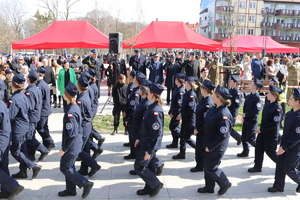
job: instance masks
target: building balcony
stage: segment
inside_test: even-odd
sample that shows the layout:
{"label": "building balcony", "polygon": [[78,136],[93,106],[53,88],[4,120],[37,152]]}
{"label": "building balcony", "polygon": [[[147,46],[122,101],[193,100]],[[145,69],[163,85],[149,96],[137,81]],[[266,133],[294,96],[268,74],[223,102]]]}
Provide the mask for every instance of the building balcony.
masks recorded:
{"label": "building balcony", "polygon": [[234,11],[234,7],[232,6],[217,6],[216,8],[216,12],[233,12]]}
{"label": "building balcony", "polygon": [[290,36],[272,36],[272,40],[273,39],[278,42],[291,42],[292,37]]}
{"label": "building balcony", "polygon": [[298,11],[299,10],[294,10],[293,13],[293,17],[300,17],[300,10]]}
{"label": "building balcony", "polygon": [[228,34],[226,33],[215,33],[214,35],[214,39],[217,40],[223,40],[227,38],[228,36]]}
{"label": "building balcony", "polygon": [[220,26],[225,27],[233,26],[233,21],[229,22],[228,22],[224,20],[216,20],[216,26]]}
{"label": "building balcony", "polygon": [[275,10],[274,9],[262,8],[261,13],[263,15],[274,15],[275,14]]}
{"label": "building balcony", "polygon": [[292,29],[293,25],[292,23],[274,23],[274,29]]}
{"label": "building balcony", "polygon": [[276,10],[275,16],[276,15],[277,16],[294,16],[294,10],[290,10],[280,9],[281,10]]}
{"label": "building balcony", "polygon": [[300,24],[292,24],[292,25],[291,29],[296,30],[300,30]]}
{"label": "building balcony", "polygon": [[261,22],[261,26],[259,27],[264,28],[274,28],[274,23],[272,22]]}

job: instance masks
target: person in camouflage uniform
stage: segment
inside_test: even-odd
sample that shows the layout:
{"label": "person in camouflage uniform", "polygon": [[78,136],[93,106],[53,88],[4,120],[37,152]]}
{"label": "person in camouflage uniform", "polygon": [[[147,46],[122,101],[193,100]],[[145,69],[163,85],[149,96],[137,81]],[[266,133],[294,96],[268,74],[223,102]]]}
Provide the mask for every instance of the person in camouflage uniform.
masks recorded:
{"label": "person in camouflage uniform", "polygon": [[214,56],[214,60],[209,64],[205,67],[207,67],[209,71],[208,79],[209,78],[213,84],[217,86],[218,84],[219,86],[219,68],[218,70],[219,62],[219,58],[218,56]]}
{"label": "person in camouflage uniform", "polygon": [[200,74],[201,75],[199,79],[196,81],[196,85],[198,86],[195,90],[195,92],[197,96],[198,102],[202,99],[203,95],[202,97],[201,91],[200,89],[205,79],[206,80],[210,80],[208,79],[208,75],[209,71],[208,68],[205,67],[201,69]]}
{"label": "person in camouflage uniform", "polygon": [[7,69],[5,70],[6,78],[5,80],[4,80],[6,88],[7,88],[8,96],[9,99],[11,97],[13,92],[12,89],[12,83],[13,73],[11,69]]}
{"label": "person in camouflage uniform", "polygon": [[[286,63],[288,71],[288,73],[287,82],[288,86],[297,86],[299,85],[300,75],[300,67],[299,58],[295,58],[297,59],[293,62],[294,61],[289,61]],[[287,94],[287,98],[289,98],[291,95],[294,89],[292,88],[288,88]]]}

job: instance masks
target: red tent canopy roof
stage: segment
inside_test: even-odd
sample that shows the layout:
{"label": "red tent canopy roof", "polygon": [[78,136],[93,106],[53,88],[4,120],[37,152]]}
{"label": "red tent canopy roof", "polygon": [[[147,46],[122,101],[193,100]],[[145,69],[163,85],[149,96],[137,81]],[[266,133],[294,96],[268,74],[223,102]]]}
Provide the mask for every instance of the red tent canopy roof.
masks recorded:
{"label": "red tent canopy roof", "polygon": [[299,49],[295,47],[292,47],[281,44],[277,42],[268,36],[253,36],[249,35],[247,36],[235,36],[229,37],[222,41],[223,51],[225,51],[229,52],[231,47],[233,52],[247,52],[252,53],[261,52],[263,48],[265,48],[267,53],[298,53]]}
{"label": "red tent canopy roof", "polygon": [[87,21],[56,21],[48,27],[42,31],[33,36],[23,40],[12,43],[12,49],[50,49],[73,48],[108,48],[108,44],[109,40],[107,36],[102,33],[94,27]]}
{"label": "red tent canopy roof", "polygon": [[133,43],[135,44],[131,48],[175,48],[196,49],[201,49],[209,51],[218,51],[221,47],[221,43],[207,38],[190,29],[187,25],[182,22],[172,21],[153,21],[143,30],[135,36],[129,39],[124,41],[123,45],[131,46],[129,45]]}

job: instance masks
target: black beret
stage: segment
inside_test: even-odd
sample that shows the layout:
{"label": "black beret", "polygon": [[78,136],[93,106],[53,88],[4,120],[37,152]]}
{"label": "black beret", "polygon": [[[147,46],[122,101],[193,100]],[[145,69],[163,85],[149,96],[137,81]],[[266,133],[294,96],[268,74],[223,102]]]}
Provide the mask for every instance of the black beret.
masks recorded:
{"label": "black beret", "polygon": [[240,82],[240,78],[237,76],[231,76],[231,80],[233,80],[235,82]]}
{"label": "black beret", "polygon": [[79,78],[78,79],[79,84],[84,87],[88,87],[90,78],[90,74],[87,72],[83,72]]}
{"label": "black beret", "polygon": [[176,77],[175,75],[176,78],[185,79],[186,76],[184,74],[180,73],[176,73]]}
{"label": "black beret", "polygon": [[36,71],[35,70],[31,70],[28,75],[28,78],[32,81],[36,81],[38,77],[38,75]]}
{"label": "black beret", "polygon": [[227,99],[225,100],[229,99],[233,97],[229,94],[229,90],[226,88],[220,85],[218,85],[216,89],[216,92],[220,95],[225,99]]}
{"label": "black beret", "polygon": [[203,84],[206,88],[210,90],[214,90],[216,86],[209,80],[205,79],[203,82]]}
{"label": "black beret", "polygon": [[13,77],[12,81],[17,83],[20,84],[24,84],[25,83],[25,79],[23,75],[21,74],[17,74]]}
{"label": "black beret", "polygon": [[136,72],[136,77],[143,79],[147,79],[146,78],[145,74],[141,73],[143,72],[137,71]]}
{"label": "black beret", "polygon": [[46,71],[45,70],[43,67],[39,67],[37,68],[37,72],[39,72],[41,74],[45,74]]}
{"label": "black beret", "polygon": [[161,94],[164,90],[164,87],[162,85],[153,83],[150,88],[150,91],[156,94],[161,95]]}
{"label": "black beret", "polygon": [[254,83],[259,89],[264,87],[262,83],[258,78],[254,78],[253,81]]}
{"label": "black beret", "polygon": [[70,80],[65,88],[65,91],[71,96],[73,97],[76,96],[77,92],[78,92],[77,88],[74,84],[74,82],[73,84]]}
{"label": "black beret", "polygon": [[284,90],[276,86],[272,85],[269,86],[269,91],[279,93],[277,94],[281,94],[283,91]]}

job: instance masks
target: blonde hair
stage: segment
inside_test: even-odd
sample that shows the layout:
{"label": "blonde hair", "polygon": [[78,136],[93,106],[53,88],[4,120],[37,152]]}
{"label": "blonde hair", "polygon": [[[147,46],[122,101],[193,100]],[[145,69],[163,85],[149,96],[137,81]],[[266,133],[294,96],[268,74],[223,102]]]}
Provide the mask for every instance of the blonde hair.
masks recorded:
{"label": "blonde hair", "polygon": [[76,103],[76,96],[71,96],[65,89],[64,95],[65,93],[65,95],[70,101],[72,105],[75,105]]}
{"label": "blonde hair", "polygon": [[191,84],[189,85],[193,88],[191,89],[196,89],[198,86],[194,83],[196,82],[191,81],[187,81],[188,84]]}
{"label": "blonde hair", "polygon": [[281,99],[280,100],[280,95],[278,93],[271,91],[269,92],[275,97],[276,101],[280,101]]}
{"label": "blonde hair", "polygon": [[22,91],[24,90],[24,84],[19,84],[13,81],[12,82],[12,86],[15,88],[17,89],[15,90]]}
{"label": "blonde hair", "polygon": [[150,91],[150,93],[152,93],[154,95],[155,101],[156,102],[160,105],[162,106],[163,105],[163,101],[160,95],[157,94]]}
{"label": "blonde hair", "polygon": [[231,105],[231,102],[228,98],[227,100],[222,97],[219,93],[215,92],[216,96],[220,99],[221,103],[228,107],[229,106]]}
{"label": "blonde hair", "polygon": [[[247,56],[244,58],[244,62],[248,62],[250,61],[250,56]],[[246,60],[247,60],[248,61],[246,61]]]}

